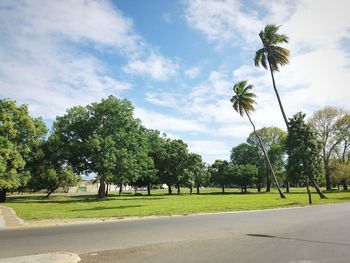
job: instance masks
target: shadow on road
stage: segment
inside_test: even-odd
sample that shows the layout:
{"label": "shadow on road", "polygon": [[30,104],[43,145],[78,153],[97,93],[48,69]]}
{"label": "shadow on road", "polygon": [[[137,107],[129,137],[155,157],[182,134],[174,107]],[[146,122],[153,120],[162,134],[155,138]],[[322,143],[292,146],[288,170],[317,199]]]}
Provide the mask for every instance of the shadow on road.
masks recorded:
{"label": "shadow on road", "polygon": [[324,244],[334,245],[345,246],[349,246],[350,248],[350,244],[348,243],[326,242],[328,241],[311,240],[303,239],[287,237],[282,237],[270,235],[262,234],[246,234],[247,236],[252,237],[268,238],[272,238],[286,240],[300,241],[305,242],[317,243]]}

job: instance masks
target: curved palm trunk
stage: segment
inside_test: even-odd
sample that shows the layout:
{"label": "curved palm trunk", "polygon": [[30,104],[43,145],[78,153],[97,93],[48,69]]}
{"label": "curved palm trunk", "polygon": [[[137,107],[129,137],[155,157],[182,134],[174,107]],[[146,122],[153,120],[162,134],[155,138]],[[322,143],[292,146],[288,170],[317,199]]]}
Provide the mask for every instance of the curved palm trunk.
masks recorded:
{"label": "curved palm trunk", "polygon": [[283,116],[283,118],[285,122],[287,129],[288,130],[289,130],[289,126],[287,118],[281,101],[278,91],[276,87],[273,71],[271,67],[270,61],[267,63],[269,63],[269,67],[271,75],[273,86],[274,91],[275,91],[276,96],[278,100],[279,106]]}
{"label": "curved palm trunk", "polygon": [[256,130],[255,126],[250,117],[247,111],[245,109],[245,112],[250,122],[253,127],[254,132],[258,139],[259,143],[264,155],[269,168],[273,177],[274,181],[279,193],[281,198],[286,198],[284,194],[282,192],[278,182],[272,166],[268,156],[266,152],[265,147],[264,147],[260,137],[256,131]]}
{"label": "curved palm trunk", "polygon": [[[289,126],[287,118],[281,101],[278,91],[276,87],[276,85],[273,72],[272,70],[270,61],[268,61],[273,85],[273,88],[275,92],[279,105],[281,112],[287,128],[287,132],[289,130]],[[321,199],[327,198],[321,191],[315,180],[312,179],[311,182],[314,188],[315,188]]]}

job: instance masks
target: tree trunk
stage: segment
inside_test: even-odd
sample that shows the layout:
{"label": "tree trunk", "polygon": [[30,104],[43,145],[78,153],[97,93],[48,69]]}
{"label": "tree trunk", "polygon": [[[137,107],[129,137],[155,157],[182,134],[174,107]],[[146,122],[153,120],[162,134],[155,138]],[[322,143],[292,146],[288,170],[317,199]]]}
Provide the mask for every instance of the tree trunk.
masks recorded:
{"label": "tree trunk", "polygon": [[168,194],[171,195],[172,194],[172,190],[171,185],[168,185]]}
{"label": "tree trunk", "polygon": [[123,185],[121,182],[119,185],[119,196],[122,196],[123,189]]}
{"label": "tree trunk", "polygon": [[149,197],[151,194],[151,184],[150,182],[147,186],[147,193]]}
{"label": "tree trunk", "polygon": [[257,190],[260,194],[261,190],[261,183],[258,183],[256,184]]}
{"label": "tree trunk", "polygon": [[177,195],[180,195],[180,185],[178,183],[177,188]]}
{"label": "tree trunk", "polygon": [[281,198],[286,198],[282,192],[276,177],[271,163],[269,158],[267,154],[264,146],[262,142],[260,137],[256,131],[255,126],[250,117],[247,111],[245,109],[245,112],[249,120],[253,127],[254,132],[256,136],[258,139],[259,143],[261,147],[267,163],[273,177],[275,184],[276,188],[277,187],[279,194]]}
{"label": "tree trunk", "polygon": [[190,186],[190,195],[192,195],[192,192],[193,188],[194,187]]}
{"label": "tree trunk", "polygon": [[110,188],[109,183],[106,184],[106,189],[105,196],[107,196],[109,192],[109,186]]}
{"label": "tree trunk", "polygon": [[279,106],[284,120],[287,128],[287,130],[289,130],[289,126],[287,118],[281,101],[278,91],[276,87],[276,85],[274,77],[273,70],[272,70],[270,61],[268,61],[271,75],[273,86],[273,88],[275,92],[276,96],[278,100]]}
{"label": "tree trunk", "polygon": [[342,182],[343,190],[346,191],[348,190],[348,188],[346,180],[342,180]]}
{"label": "tree trunk", "polygon": [[225,193],[225,185],[222,185],[221,189],[222,187],[222,193]]}
{"label": "tree trunk", "polygon": [[105,195],[106,190],[105,187],[106,189],[105,181],[102,179],[100,179],[100,185],[98,191],[98,196],[100,197],[104,197]]}
{"label": "tree trunk", "polygon": [[290,186],[288,181],[286,181],[286,191],[288,194],[290,190]]}
{"label": "tree trunk", "polygon": [[267,166],[266,177],[266,192],[270,192],[271,184],[270,176],[269,174],[269,170]]}
{"label": "tree trunk", "polygon": [[327,199],[327,198],[322,192],[318,186],[316,182],[312,177],[311,180],[310,178],[311,183],[316,190],[318,194],[321,199]]}
{"label": "tree trunk", "polygon": [[307,192],[310,206],[312,204],[311,193],[310,189],[309,188],[309,181],[307,178],[306,182]]}
{"label": "tree trunk", "polygon": [[58,189],[58,187],[55,188],[49,191],[45,197],[46,198],[48,198],[54,191]]}
{"label": "tree trunk", "polygon": [[328,163],[326,164],[325,162],[325,172],[326,186],[326,190],[329,191],[330,191],[332,186],[331,184],[330,171]]}
{"label": "tree trunk", "polygon": [[0,203],[5,203],[6,201],[6,196],[7,190],[6,189],[2,189],[1,191],[0,189]]}
{"label": "tree trunk", "polygon": [[134,187],[135,195],[137,195],[138,186],[137,188],[136,184]]}
{"label": "tree trunk", "polygon": [[197,194],[200,194],[200,190],[198,185],[196,188],[197,188]]}

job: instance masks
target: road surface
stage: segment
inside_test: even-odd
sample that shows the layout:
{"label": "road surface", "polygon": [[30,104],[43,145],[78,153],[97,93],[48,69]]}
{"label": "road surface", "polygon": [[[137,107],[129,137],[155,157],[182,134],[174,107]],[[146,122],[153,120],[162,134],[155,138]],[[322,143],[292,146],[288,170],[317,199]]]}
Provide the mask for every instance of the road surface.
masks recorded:
{"label": "road surface", "polygon": [[292,262],[296,263],[335,262],[350,262],[350,203],[310,207],[237,213],[229,213],[172,217],[153,218],[89,224],[24,229],[0,230],[0,258],[49,252],[62,251],[78,253],[86,263],[99,262],[240,262]]}

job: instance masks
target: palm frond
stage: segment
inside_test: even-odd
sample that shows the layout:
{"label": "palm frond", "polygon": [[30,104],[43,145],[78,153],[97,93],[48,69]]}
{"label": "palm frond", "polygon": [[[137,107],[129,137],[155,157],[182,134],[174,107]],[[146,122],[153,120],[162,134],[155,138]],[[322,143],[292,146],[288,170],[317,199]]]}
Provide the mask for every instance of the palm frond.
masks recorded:
{"label": "palm frond", "polygon": [[254,86],[250,84],[248,86],[248,82],[249,81],[245,80],[239,82],[234,85],[233,90],[235,94],[230,100],[235,111],[241,115],[243,117],[245,113],[246,112],[250,112],[255,110],[254,105],[257,102],[253,99],[257,96],[250,90],[252,90]]}
{"label": "palm frond", "polygon": [[[279,26],[272,24],[268,24],[260,33],[259,35],[261,39],[264,47],[256,52],[255,63],[256,66],[262,65],[267,70],[267,61],[270,65],[270,69],[273,71],[279,71],[279,66],[285,65],[289,63],[289,58],[290,54],[289,50],[282,47],[278,46],[278,44],[283,43],[288,43],[289,39],[286,35],[282,34],[278,34]],[[265,58],[263,56],[262,51],[264,48]],[[265,67],[263,62],[265,59]]]}
{"label": "palm frond", "polygon": [[266,53],[267,53],[265,48],[261,48],[263,49],[258,50],[256,53],[254,60],[255,66],[259,67],[260,65],[264,67],[267,71],[268,67],[267,69],[267,60]]}

